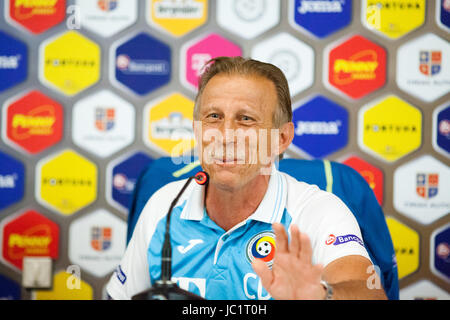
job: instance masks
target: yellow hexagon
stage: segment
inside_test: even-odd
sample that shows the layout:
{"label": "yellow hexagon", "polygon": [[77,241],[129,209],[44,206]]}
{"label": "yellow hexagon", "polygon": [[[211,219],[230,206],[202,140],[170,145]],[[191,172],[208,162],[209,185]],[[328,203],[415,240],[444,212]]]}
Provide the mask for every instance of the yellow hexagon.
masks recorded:
{"label": "yellow hexagon", "polygon": [[74,274],[68,273],[64,271],[61,271],[53,276],[53,285],[52,289],[48,290],[37,290],[33,292],[33,299],[38,300],[93,300],[93,289],[89,284],[82,280]]}
{"label": "yellow hexagon", "polygon": [[193,118],[194,101],[193,101],[178,93],[174,93],[161,100],[150,102],[146,107],[144,119],[144,141],[152,148],[163,153],[173,156],[179,156],[194,148],[195,142],[192,124]]}
{"label": "yellow hexagon", "polygon": [[96,199],[97,193],[97,169],[96,165],[72,150],[66,150],[58,154],[42,160],[38,163],[36,173],[36,197],[42,204],[51,208],[65,215],[70,215],[91,203]]}
{"label": "yellow hexagon", "polygon": [[149,24],[155,27],[159,28],[168,32],[172,35],[178,37],[182,36],[202,25],[206,22],[208,13],[208,0],[190,0],[186,1],[158,0],[147,0],[148,1],[147,19]]}
{"label": "yellow hexagon", "polygon": [[395,96],[389,96],[374,103],[370,103],[360,110],[359,117],[359,130],[358,141],[361,148],[374,155],[390,162],[395,161],[420,147],[422,139],[422,114],[418,109]]}
{"label": "yellow hexagon", "polygon": [[362,15],[363,24],[370,29],[375,30],[392,39],[396,39],[408,33],[422,25],[425,20],[426,0],[420,0],[387,1],[370,0],[365,0],[362,4]]}
{"label": "yellow hexagon", "polygon": [[417,232],[391,217],[387,217],[386,220],[392,239],[397,261],[399,279],[400,279],[416,271],[419,266],[419,236]]}
{"label": "yellow hexagon", "polygon": [[97,44],[75,31],[70,31],[46,41],[41,45],[40,60],[40,70],[39,75],[42,82],[55,88],[70,96],[77,94],[83,90],[96,83],[100,77],[100,61],[101,57],[100,48]]}

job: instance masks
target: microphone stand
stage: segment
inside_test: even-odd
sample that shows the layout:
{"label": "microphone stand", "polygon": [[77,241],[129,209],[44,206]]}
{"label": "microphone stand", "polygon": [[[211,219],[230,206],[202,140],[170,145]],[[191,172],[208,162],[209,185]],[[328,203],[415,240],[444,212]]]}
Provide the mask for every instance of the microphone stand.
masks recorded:
{"label": "microphone stand", "polygon": [[[198,181],[199,184],[203,184],[207,183],[208,178],[206,173],[202,172],[201,177],[198,175],[189,177],[187,181],[182,188],[176,197],[172,202],[167,215],[166,222],[165,237],[162,251],[161,266],[161,279],[155,282],[150,289],[133,296],[131,300],[206,300],[202,297],[192,293],[179,287],[176,283],[171,280],[172,270],[171,272],[172,254],[172,250],[170,234],[170,222],[172,210],[187,187],[194,178]],[[202,181],[202,179],[207,179]]]}

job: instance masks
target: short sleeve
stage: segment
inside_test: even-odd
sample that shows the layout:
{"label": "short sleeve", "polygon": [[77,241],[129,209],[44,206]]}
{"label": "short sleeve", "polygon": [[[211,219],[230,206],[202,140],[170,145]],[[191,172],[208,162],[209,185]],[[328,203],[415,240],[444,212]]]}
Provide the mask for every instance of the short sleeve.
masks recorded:
{"label": "short sleeve", "polygon": [[324,267],[333,261],[345,256],[354,255],[360,255],[365,257],[370,260],[362,238],[360,229],[356,219],[352,213],[348,208],[338,197],[331,193],[320,190],[312,196],[294,222],[299,226],[300,231],[306,232],[311,240],[313,255],[312,260],[314,264],[322,264]]}
{"label": "short sleeve", "polygon": [[179,184],[185,180],[170,183],[155,192],[152,197],[148,200],[141,213],[135,227],[133,234],[122,259],[107,284],[106,291],[111,298],[119,300],[129,300],[135,295],[143,292],[151,287],[148,257],[148,247],[153,236],[158,222],[165,217],[170,206],[170,202],[173,197],[174,191],[179,189]]}
{"label": "short sleeve", "polygon": [[141,214],[135,228],[134,232],[120,263],[115,270],[108,283],[106,289],[109,296],[115,300],[129,300],[136,294],[143,292],[150,287],[150,283],[147,256],[147,248],[148,242],[144,230],[145,220],[145,215]]}

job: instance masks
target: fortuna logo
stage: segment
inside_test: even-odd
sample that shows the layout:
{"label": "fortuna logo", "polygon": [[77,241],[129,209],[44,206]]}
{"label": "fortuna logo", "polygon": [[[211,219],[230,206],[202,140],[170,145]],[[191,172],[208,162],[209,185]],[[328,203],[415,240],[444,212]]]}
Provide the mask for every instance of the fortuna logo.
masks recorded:
{"label": "fortuna logo", "polygon": [[0,175],[0,189],[11,189],[15,188],[16,185],[15,182],[17,178],[17,174],[10,174],[8,175]]}
{"label": "fortuna logo", "polygon": [[326,245],[330,245],[332,244],[336,246],[337,245],[339,245],[354,241],[355,242],[356,242],[362,246],[364,246],[363,242],[358,236],[351,234],[340,236],[335,236],[332,234],[330,234],[325,242]]}
{"label": "fortuna logo", "polygon": [[337,0],[333,1],[301,1],[301,6],[298,7],[298,12],[301,14],[305,14],[309,12],[318,13],[337,13],[342,12],[343,8],[342,9],[343,3],[344,1],[340,0]]}
{"label": "fortuna logo", "polygon": [[264,231],[254,236],[247,242],[246,251],[246,255],[249,262],[252,263],[256,259],[260,259],[265,262],[269,268],[273,265],[273,261],[276,249],[275,240],[275,236],[273,232],[269,231]]}
{"label": "fortuna logo", "polygon": [[169,72],[169,65],[167,61],[161,60],[135,60],[126,55],[122,54],[117,57],[116,61],[116,65],[118,69],[122,72],[126,74],[139,75],[167,75]]}
{"label": "fortuna logo", "polygon": [[317,135],[339,135],[339,128],[342,124],[340,120],[334,121],[297,121],[297,127],[295,131],[296,135],[300,136],[304,134]]}
{"label": "fortuna logo", "polygon": [[203,3],[198,2],[190,0],[187,1],[183,0],[179,0],[175,1],[166,1],[158,2],[154,4],[154,13],[156,18],[167,19],[200,19],[203,15]]}
{"label": "fortuna logo", "polygon": [[0,56],[0,69],[17,69],[19,66],[19,60],[20,60],[22,56],[20,55],[13,55],[11,56]]}

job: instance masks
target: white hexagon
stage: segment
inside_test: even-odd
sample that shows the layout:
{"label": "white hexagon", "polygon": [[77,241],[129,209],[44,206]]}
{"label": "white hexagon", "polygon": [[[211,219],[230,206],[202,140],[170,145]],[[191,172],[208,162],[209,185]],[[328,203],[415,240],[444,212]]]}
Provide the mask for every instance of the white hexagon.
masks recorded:
{"label": "white hexagon", "polygon": [[76,102],[73,109],[72,128],[74,143],[80,147],[102,158],[107,157],[118,151],[133,142],[135,134],[135,111],[132,105],[111,91],[103,90]]}
{"label": "white hexagon", "polygon": [[426,102],[431,102],[448,93],[450,85],[450,45],[447,41],[431,33],[429,33],[408,42],[400,47],[397,53],[397,67],[396,78],[397,84],[401,89],[414,96]]}
{"label": "white hexagon", "polygon": [[217,22],[221,27],[246,39],[251,39],[256,37],[278,24],[280,20],[280,0],[218,0],[217,5]]}
{"label": "white hexagon", "polygon": [[294,96],[311,86],[314,80],[314,52],[311,47],[289,34],[283,32],[259,43],[253,47],[251,55],[254,59],[274,64],[282,70],[288,81],[291,96]]}
{"label": "white hexagon", "polygon": [[104,37],[109,37],[121,31],[135,23],[137,20],[137,11],[138,5],[137,0],[100,1],[84,0],[76,0],[75,3],[78,7],[79,16],[82,28],[85,28]]}
{"label": "white hexagon", "polygon": [[69,258],[73,263],[78,265],[90,273],[98,277],[102,277],[113,271],[120,261],[125,251],[126,245],[126,233],[127,225],[124,221],[104,209],[99,209],[76,220],[70,225],[69,232]]}
{"label": "white hexagon", "polygon": [[429,155],[424,155],[405,164],[396,169],[394,176],[394,208],[405,215],[410,217],[423,224],[429,224],[446,215],[450,210],[450,170],[448,166]]}
{"label": "white hexagon", "polygon": [[427,280],[421,280],[414,283],[400,290],[400,300],[450,300],[450,296],[449,293],[435,285],[431,282]]}

